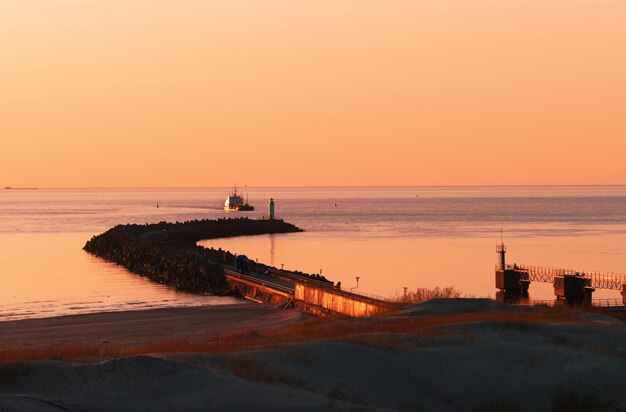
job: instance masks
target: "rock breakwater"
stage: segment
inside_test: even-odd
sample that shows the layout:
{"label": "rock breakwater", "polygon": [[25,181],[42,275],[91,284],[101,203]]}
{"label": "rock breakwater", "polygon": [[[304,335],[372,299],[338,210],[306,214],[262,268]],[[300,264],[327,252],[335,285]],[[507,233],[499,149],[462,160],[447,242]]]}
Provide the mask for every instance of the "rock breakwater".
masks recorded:
{"label": "rock breakwater", "polygon": [[[298,232],[303,231],[296,226],[281,220],[254,220],[247,218],[230,218],[232,219],[199,220],[171,223],[165,222],[141,225],[135,224],[119,225],[89,240],[83,248],[88,252],[103,259],[119,264],[132,272],[146,277],[156,282],[170,286],[182,291],[197,293],[225,294],[228,287],[225,281],[222,264],[225,263],[223,254],[218,255],[196,244],[199,240],[225,237]],[[216,261],[219,255],[222,259]]]}

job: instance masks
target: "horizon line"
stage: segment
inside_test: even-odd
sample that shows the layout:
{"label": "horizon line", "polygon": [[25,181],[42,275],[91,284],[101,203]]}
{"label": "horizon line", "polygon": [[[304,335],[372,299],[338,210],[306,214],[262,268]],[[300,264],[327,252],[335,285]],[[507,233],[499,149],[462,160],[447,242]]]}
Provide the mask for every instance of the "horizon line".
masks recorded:
{"label": "horizon line", "polygon": [[[626,183],[622,184],[507,184],[485,185],[318,185],[292,186],[269,186],[265,185],[257,186],[252,186],[244,185],[238,189],[251,188],[274,188],[278,189],[317,188],[495,188],[518,187],[625,187]],[[50,189],[56,190],[63,189],[164,189],[228,189],[233,186],[73,186],[59,187],[52,186],[48,187],[44,186],[40,187],[17,187],[5,186],[4,190],[27,190]]]}

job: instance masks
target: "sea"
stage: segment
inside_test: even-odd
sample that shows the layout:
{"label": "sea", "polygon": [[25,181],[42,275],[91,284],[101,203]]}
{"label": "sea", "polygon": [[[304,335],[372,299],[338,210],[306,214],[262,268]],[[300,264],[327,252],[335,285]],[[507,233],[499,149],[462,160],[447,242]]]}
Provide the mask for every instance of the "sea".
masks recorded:
{"label": "sea", "polygon": [[[420,288],[453,287],[466,296],[495,297],[496,245],[502,242],[507,246],[507,263],[569,268],[578,270],[626,273],[626,186],[503,186],[499,187],[339,187],[285,188],[245,187],[241,190],[255,207],[254,212],[225,212],[222,207],[229,188],[89,189],[0,189],[0,321],[97,312],[185,306],[240,304],[241,299],[182,293],[129,272],[123,268],[88,254],[81,249],[91,237],[119,224],[246,216],[257,219],[267,218],[269,198],[274,198],[277,216],[304,229],[302,233],[242,237],[201,241],[200,245],[224,249],[276,267],[318,274],[359,291],[392,297]],[[552,285],[533,283],[530,288],[530,299],[554,299]],[[593,298],[622,298],[618,291],[596,291]]]}

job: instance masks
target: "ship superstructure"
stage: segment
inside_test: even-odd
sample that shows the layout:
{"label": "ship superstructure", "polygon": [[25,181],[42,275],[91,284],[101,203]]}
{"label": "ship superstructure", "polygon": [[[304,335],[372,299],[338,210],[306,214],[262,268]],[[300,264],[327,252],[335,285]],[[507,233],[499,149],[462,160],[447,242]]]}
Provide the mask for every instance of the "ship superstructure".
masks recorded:
{"label": "ship superstructure", "polygon": [[251,211],[255,208],[249,204],[247,200],[244,201],[244,198],[238,194],[237,190],[237,186],[235,184],[233,192],[229,193],[229,196],[225,199],[224,210],[229,211]]}

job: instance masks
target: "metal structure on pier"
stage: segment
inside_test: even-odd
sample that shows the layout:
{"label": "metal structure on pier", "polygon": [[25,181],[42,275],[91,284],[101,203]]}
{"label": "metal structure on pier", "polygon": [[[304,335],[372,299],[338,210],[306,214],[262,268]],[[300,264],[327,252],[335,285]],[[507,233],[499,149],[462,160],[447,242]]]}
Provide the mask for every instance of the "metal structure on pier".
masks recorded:
{"label": "metal structure on pier", "polygon": [[[555,277],[573,276],[578,278],[582,278],[587,280],[586,286],[597,289],[613,290],[622,291],[623,284],[626,284],[626,275],[622,274],[584,271],[578,271],[571,269],[556,268],[540,266],[522,265],[515,264],[513,265],[505,265],[506,271],[514,271],[520,273],[520,278],[526,281],[548,283],[554,283]],[[500,265],[498,265],[497,270],[501,270]]]}

